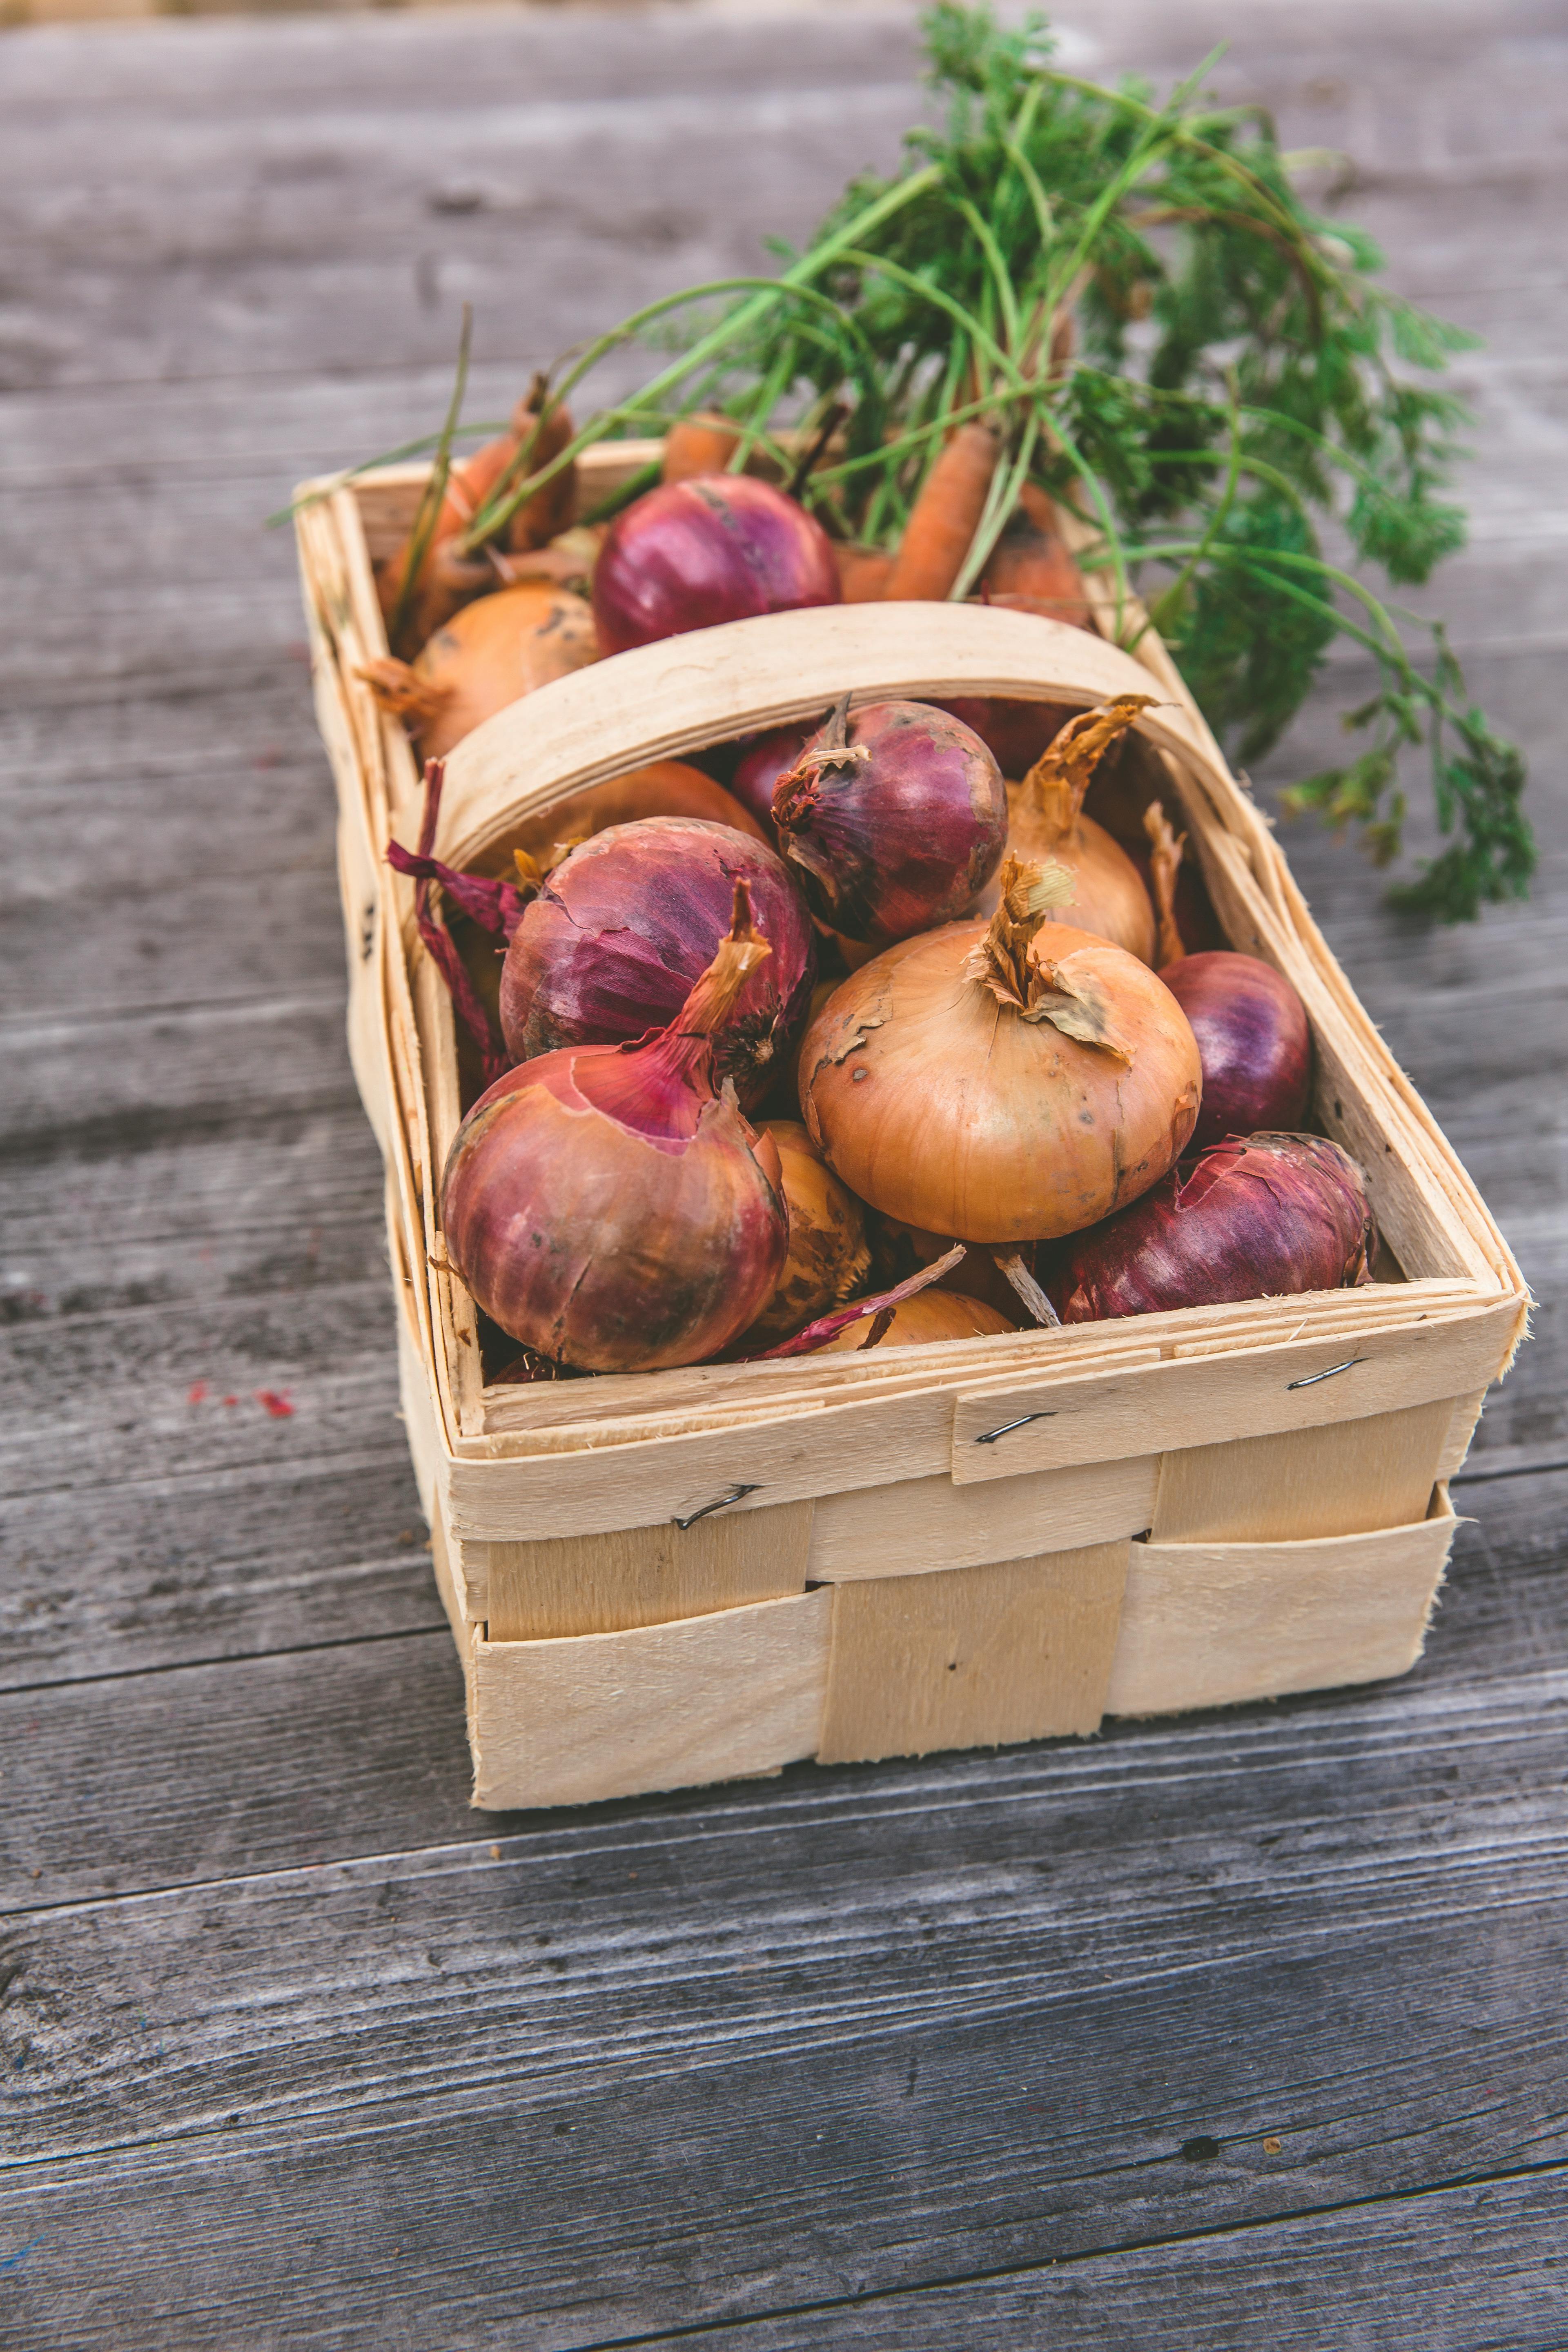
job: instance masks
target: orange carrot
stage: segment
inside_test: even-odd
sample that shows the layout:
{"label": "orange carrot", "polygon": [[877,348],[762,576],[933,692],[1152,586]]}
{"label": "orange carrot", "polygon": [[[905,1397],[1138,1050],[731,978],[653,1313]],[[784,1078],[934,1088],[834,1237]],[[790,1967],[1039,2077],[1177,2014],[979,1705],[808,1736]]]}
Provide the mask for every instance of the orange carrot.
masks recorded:
{"label": "orange carrot", "polygon": [[998,428],[975,418],[963,425],[949,439],[924,482],[911,510],[885,593],[889,601],[947,599],[960,574],[980,522],[1003,446]]}
{"label": "orange carrot", "polygon": [[994,601],[1027,598],[1029,607],[1082,628],[1094,625],[1079,568],[1061,537],[1050,499],[1032,485],[1026,485],[1016,509],[993,551],[983,575],[984,591]]}
{"label": "orange carrot", "polygon": [[668,483],[726,470],[741,441],[741,432],[730,419],[710,413],[699,413],[678,420],[666,436],[662,463],[662,480]]}
{"label": "orange carrot", "polygon": [[[413,537],[377,573],[378,597],[390,627],[402,604],[405,615],[395,653],[415,653],[469,598],[493,583],[494,573],[482,558],[459,558],[451,543],[468,528],[513,460],[525,436],[534,429],[537,391],[518,404],[508,431],[451,467],[436,524],[427,541],[412,592],[405,601],[404,583]],[[568,467],[520,509],[506,530],[503,543],[517,551],[545,544],[570,522],[576,499],[573,468]],[[574,431],[567,411],[558,408],[545,423],[533,454],[532,467],[542,466],[563,447]]]}
{"label": "orange carrot", "polygon": [[839,572],[842,601],[847,604],[881,600],[887,593],[895,559],[884,551],[836,541],[834,551]]}

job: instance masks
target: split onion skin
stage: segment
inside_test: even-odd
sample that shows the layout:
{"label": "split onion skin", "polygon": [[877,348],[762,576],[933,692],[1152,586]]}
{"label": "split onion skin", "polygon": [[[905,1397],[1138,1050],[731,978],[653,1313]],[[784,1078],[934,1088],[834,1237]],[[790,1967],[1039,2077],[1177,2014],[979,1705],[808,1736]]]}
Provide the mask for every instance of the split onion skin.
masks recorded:
{"label": "split onion skin", "polygon": [[[711,1036],[729,1010],[710,994],[724,968],[716,960],[667,1031],[633,1047],[576,1046],[544,1055],[504,1074],[476,1103],[457,1132],[442,1181],[442,1225],[451,1263],[478,1304],[508,1335],[552,1360],[594,1372],[651,1370],[705,1360],[730,1344],[772,1298],[786,1257],[787,1223],[778,1149],[743,1117],[731,1087],[712,1087]],[[750,948],[753,970],[757,934],[743,934],[738,908],[735,937],[720,948]]]}
{"label": "split onion skin", "polygon": [[[841,936],[876,950],[963,913],[1000,862],[1005,833],[1006,800],[997,763],[982,740],[966,726],[930,704],[897,700],[867,705],[844,716],[842,707],[806,743],[800,765],[780,780],[773,807],[782,849],[798,872],[814,914]],[[836,743],[860,756],[835,765],[830,756]]]}
{"label": "split onion skin", "polygon": [[[405,688],[409,727],[424,758],[442,758],[479,724],[521,698],[593,662],[598,655],[591,609],[582,597],[549,583],[531,582],[503,588],[467,604],[432,635],[408,671]],[[396,707],[396,681],[384,698],[374,670],[367,678],[383,707]]]}
{"label": "split onion skin", "polygon": [[788,1253],[773,1298],[738,1344],[739,1354],[752,1356],[794,1334],[853,1295],[870,1269],[863,1207],[825,1164],[803,1124],[794,1119],[769,1119],[764,1126],[778,1152],[789,1225]]}
{"label": "split onion skin", "polygon": [[1097,937],[1059,925],[1044,925],[1030,952],[1110,1005],[1134,1048],[1130,1066],[1104,1047],[1061,1034],[1047,1019],[1026,1020],[965,970],[988,936],[984,920],[949,925],[886,951],[839,986],[810,1027],[800,1058],[803,1118],[831,1168],[879,1213],[931,1233],[994,1244],[1061,1236],[1082,1229],[1131,1202],[1178,1160],[1196,1118],[1202,1078],[1197,1045],[1181,1007],[1148,966]]}
{"label": "split onion skin", "polygon": [[737,882],[747,883],[757,923],[773,951],[749,974],[713,1045],[718,1077],[733,1079],[742,1108],[759,1103],[790,1057],[806,1019],[815,978],[816,940],[804,906],[775,851],[725,826],[679,817],[657,817],[607,829],[579,845],[547,877],[517,922],[502,965],[499,1010],[508,1051],[519,1063],[566,1046],[627,1043],[671,1022],[712,956],[712,943],[729,913]]}
{"label": "split onion skin", "polygon": [[1162,970],[1160,976],[1184,1011],[1197,1042],[1203,1067],[1203,1102],[1188,1150],[1204,1150],[1229,1137],[1246,1137],[1260,1130],[1294,1130],[1305,1115],[1311,1085],[1312,1052],[1310,1024],[1299,993],[1273,966],[1230,950],[1189,955]]}
{"label": "split onion skin", "polygon": [[1308,1134],[1258,1133],[1213,1147],[1184,1174],[1171,1174],[1120,1215],[1073,1240],[1059,1255],[1047,1288],[1064,1324],[1356,1286],[1367,1281],[1377,1236],[1362,1172],[1339,1146]]}
{"label": "split onion skin", "polygon": [[827,535],[802,506],[772,485],[748,476],[720,473],[665,483],[634,502],[613,522],[600,551],[593,581],[593,606],[602,650],[609,655],[710,626],[787,610],[839,604],[839,572]]}
{"label": "split onion skin", "polygon": [[[878,1350],[1006,1333],[1017,1328],[994,1308],[975,1297],[934,1286],[903,1301],[890,1310],[890,1320],[875,1344]],[[814,1355],[866,1351],[874,1317],[852,1324],[814,1351]]]}

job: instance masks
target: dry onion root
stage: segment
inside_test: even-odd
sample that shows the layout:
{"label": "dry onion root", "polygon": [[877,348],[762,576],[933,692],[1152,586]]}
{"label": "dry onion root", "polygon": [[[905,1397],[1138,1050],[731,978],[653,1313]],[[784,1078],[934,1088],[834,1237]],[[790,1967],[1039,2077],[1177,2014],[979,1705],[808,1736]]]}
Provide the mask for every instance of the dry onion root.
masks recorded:
{"label": "dry onion root", "polygon": [[712,1047],[748,979],[770,951],[753,925],[744,882],[736,884],[731,929],[671,1026],[653,1039],[630,1047],[584,1046],[548,1053],[505,1074],[477,1102],[458,1130],[442,1181],[442,1223],[452,1265],[479,1306],[507,1333],[541,1355],[586,1370],[642,1371],[703,1360],[731,1343],[772,1297],[786,1256],[787,1227],[779,1151],[740,1111],[731,1085],[715,1089]]}
{"label": "dry onion root", "polygon": [[[1109,940],[1148,964],[1154,963],[1157,929],[1149,894],[1131,857],[1107,832],[1081,813],[1084,797],[1099,762],[1154,698],[1131,694],[1071,718],[1018,785],[1008,785],[1008,850],[1021,862],[1050,861],[1068,869],[1075,887],[1064,917],[1074,928]],[[976,901],[977,912],[992,912],[999,896],[994,885]]]}
{"label": "dry onion root", "polygon": [[810,1028],[801,1058],[803,1117],[831,1168],[877,1211],[930,1233],[997,1244],[1054,1237],[1080,1230],[1135,1199],[1178,1159],[1198,1114],[1202,1075],[1196,1042],[1181,1007],[1147,965],[1100,938],[1044,922],[1072,887],[1061,869],[1032,870],[1009,858],[1003,866],[1003,903],[990,923],[951,924],[888,950],[840,985]]}

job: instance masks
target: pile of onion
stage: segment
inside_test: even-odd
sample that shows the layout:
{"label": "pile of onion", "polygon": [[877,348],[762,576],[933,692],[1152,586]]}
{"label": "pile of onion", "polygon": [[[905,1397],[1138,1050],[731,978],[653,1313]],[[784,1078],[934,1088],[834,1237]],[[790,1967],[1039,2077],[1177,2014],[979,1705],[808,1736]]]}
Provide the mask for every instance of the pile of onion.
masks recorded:
{"label": "pile of onion", "polygon": [[1197,1118],[1202,1076],[1196,1043],[1181,1007],[1147,965],[1097,936],[1045,923],[1073,887],[1062,871],[1026,868],[1010,857],[1003,866],[1002,901],[993,920],[948,925],[881,953],[842,984],[812,1023],[800,1059],[803,1117],[830,1167],[873,1208],[929,1233],[995,1244],[1072,1234],[1131,1202],[1175,1163]]}
{"label": "pile of onion", "polygon": [[[1148,964],[1155,961],[1156,926],[1149,894],[1127,853],[1082,811],[1083,799],[1100,759],[1124,734],[1152,698],[1133,694],[1074,716],[1065,724],[1018,786],[1008,785],[1007,848],[1022,863],[1047,862],[1067,869],[1075,887],[1060,917],[1074,928],[1107,939]],[[996,903],[995,887],[979,899],[977,912],[990,912]]]}
{"label": "pile of onion", "polygon": [[456,1136],[442,1181],[442,1221],[450,1263],[481,1308],[508,1334],[543,1357],[587,1370],[641,1371],[702,1360],[727,1346],[755,1318],[774,1293],[788,1245],[778,1149],[744,1118],[731,1087],[715,1084],[714,1041],[769,948],[752,923],[746,883],[736,883],[731,930],[668,1030],[634,1046],[574,1046],[546,1054],[503,1075],[471,1108]]}
{"label": "pile of onion", "polygon": [[1058,1255],[1049,1287],[1061,1318],[1067,1323],[1354,1286],[1367,1282],[1376,1232],[1362,1171],[1337,1145],[1313,1135],[1261,1133],[1219,1144],[1204,1154],[1187,1175],[1173,1173],[1109,1223],[1077,1236]]}
{"label": "pile of onion", "polygon": [[733,620],[840,602],[838,568],[827,535],[805,508],[773,485],[744,475],[721,473],[670,481],[645,494],[616,518],[605,540],[594,572],[593,606],[602,650],[608,655]]}
{"label": "pile of onion", "polygon": [[814,913],[840,936],[879,949],[958,915],[971,904],[1001,858],[1006,819],[1005,795],[996,761],[971,730],[933,706],[906,701],[876,702],[850,714],[846,695],[776,785],[772,811],[784,854],[799,874]]}
{"label": "pile of onion", "polygon": [[476,727],[509,703],[595,660],[597,647],[590,608],[583,597],[547,583],[531,582],[498,590],[466,605],[431,636],[412,666],[392,658],[378,659],[359,670],[382,709],[402,719],[426,758],[441,758]]}
{"label": "pile of onion", "polygon": [[569,1045],[630,1042],[670,1022],[710,959],[712,942],[743,883],[772,952],[747,977],[714,1044],[718,1077],[733,1079],[742,1107],[758,1104],[798,1040],[807,1014],[815,974],[815,940],[809,919],[779,856],[764,844],[721,825],[678,817],[654,817],[608,829],[578,845],[546,877],[511,930],[500,979],[500,1013],[508,1052],[517,1062]]}

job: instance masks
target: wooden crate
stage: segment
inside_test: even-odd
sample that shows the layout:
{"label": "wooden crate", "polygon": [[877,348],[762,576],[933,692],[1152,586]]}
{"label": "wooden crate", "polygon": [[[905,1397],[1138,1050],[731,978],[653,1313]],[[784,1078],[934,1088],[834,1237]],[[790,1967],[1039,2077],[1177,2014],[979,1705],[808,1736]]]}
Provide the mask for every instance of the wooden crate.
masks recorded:
{"label": "wooden crate", "polygon": [[[405,534],[424,474],[403,467],[317,491],[298,519],[319,714],[337,781],[353,1069],[386,1161],[389,1251],[398,1299],[402,1399],[439,1583],[466,1672],[478,1805],[556,1805],[774,1771],[794,1759],[851,1760],[1092,1731],[1106,1713],[1147,1715],[1384,1677],[1415,1663],[1454,1531],[1446,1482],[1463,1459],[1485,1394],[1523,1337],[1527,1297],[1519,1270],[1468,1179],[1328,951],[1261,814],[1228,768],[1157,637],[1121,652],[1102,581],[1100,637],[1029,615],[965,605],[855,606],[738,624],[633,652],[553,684],[478,729],[449,758],[437,853],[458,866],[493,865],[518,827],[567,794],[639,764],[819,713],[840,693],[1008,695],[1079,705],[1153,684],[1163,700],[1142,719],[1231,943],[1285,971],[1306,1002],[1316,1044],[1315,1120],[1363,1164],[1394,1267],[1371,1286],[900,1350],[525,1386],[486,1386],[472,1304],[445,1265],[438,1177],[462,1108],[450,1004],[413,925],[412,888],[384,863],[388,835],[413,842],[421,813],[417,762],[354,673],[386,648],[371,566]],[[586,504],[647,461],[649,444],[595,449],[580,469]]]}

